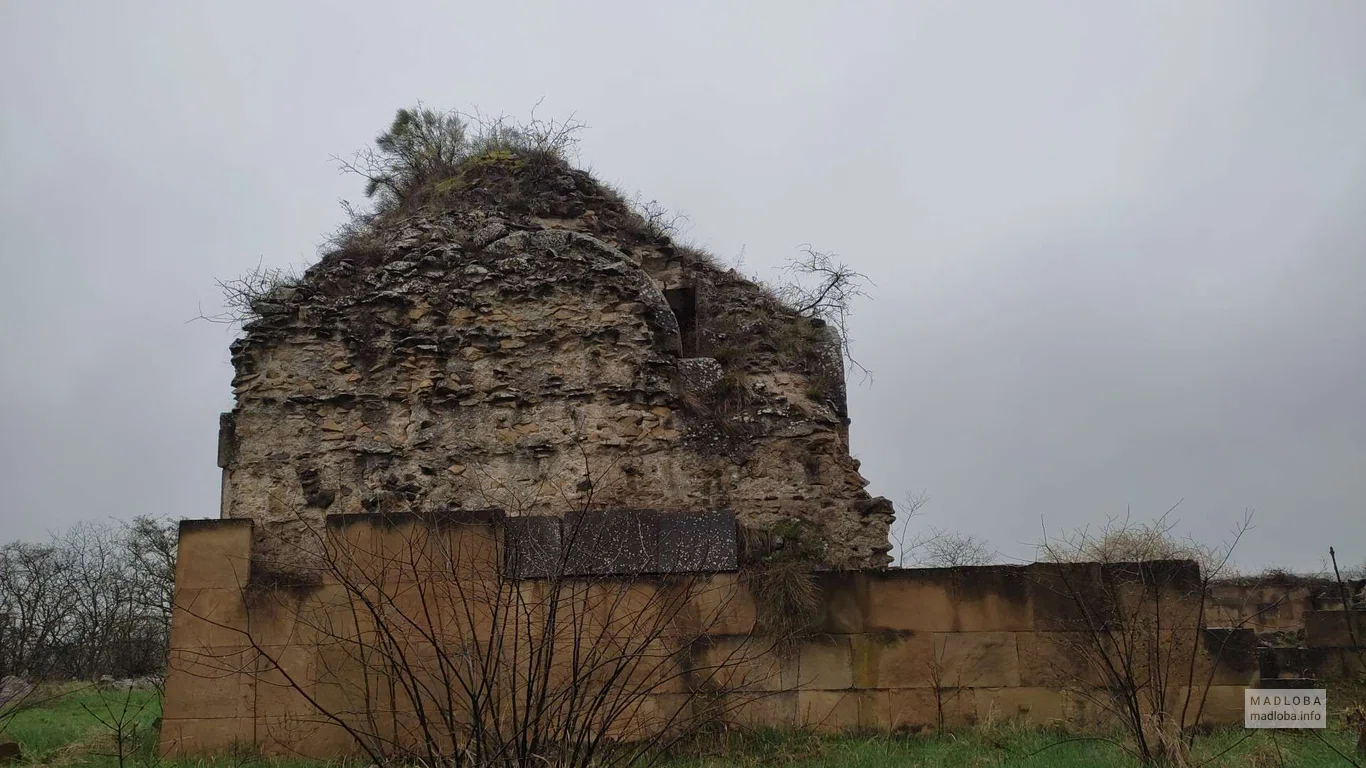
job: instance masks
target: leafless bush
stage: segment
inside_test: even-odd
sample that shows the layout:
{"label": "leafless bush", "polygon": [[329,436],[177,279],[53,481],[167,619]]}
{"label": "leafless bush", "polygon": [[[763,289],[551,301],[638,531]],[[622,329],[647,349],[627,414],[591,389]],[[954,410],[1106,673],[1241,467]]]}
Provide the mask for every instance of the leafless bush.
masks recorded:
{"label": "leafless bush", "polygon": [[150,696],[134,696],[135,687],[129,685],[114,687],[101,686],[93,704],[82,701],[80,707],[107,732],[112,742],[112,751],[101,755],[115,760],[119,768],[123,768],[140,747],[140,734],[146,727],[144,714],[153,700]]}
{"label": "leafless bush", "polygon": [[502,115],[495,117],[485,116],[476,111],[465,117],[475,128],[470,144],[470,157],[492,152],[507,152],[547,165],[570,161],[577,150],[580,132],[587,126],[572,115],[563,120],[537,118],[534,106],[528,120],[522,121]]}
{"label": "leafless bush", "polygon": [[1217,570],[1219,576],[1225,576],[1230,568],[1227,555],[1221,548],[1208,546],[1188,537],[1176,537],[1173,533],[1177,523],[1172,515],[1179,503],[1152,522],[1135,521],[1127,509],[1124,517],[1110,518],[1098,531],[1087,528],[1065,533],[1040,547],[1040,559],[1052,561],[1063,555],[1071,562],[1141,562],[1171,560],[1194,560],[1206,574]]}
{"label": "leafless bush", "polygon": [[871,284],[867,276],[855,270],[833,253],[818,251],[808,244],[800,247],[801,255],[788,261],[783,270],[784,278],[773,285],[774,292],[782,302],[804,316],[821,320],[834,327],[843,342],[843,353],[847,364],[867,374],[867,369],[852,356],[848,321],[857,299],[867,298],[866,287]]}
{"label": "leafless bush", "polygon": [[918,515],[920,511],[931,499],[923,488],[920,492],[907,492],[900,508],[897,512],[898,523],[889,530],[889,535],[897,550],[897,556],[896,563],[897,567],[904,567],[915,561],[907,557],[910,552],[908,545],[914,545],[914,539],[910,537],[909,529],[912,522]]}
{"label": "leafless bush", "polygon": [[223,311],[210,315],[200,314],[194,319],[229,325],[240,325],[256,320],[271,309],[272,304],[285,301],[291,294],[301,278],[301,274],[291,267],[266,267],[259,261],[256,267],[237,278],[215,281],[222,294]]}
{"label": "leafless bush", "polygon": [[42,544],[15,542],[0,547],[0,677],[15,675],[32,680],[156,675],[163,667],[169,619],[175,554],[175,529],[170,522],[142,516],[129,523],[82,523]]}
{"label": "leafless bush", "polygon": [[989,565],[997,561],[997,555],[984,540],[970,535],[938,528],[931,528],[915,540],[911,547],[915,564],[922,567],[936,567],[936,568]]}
{"label": "leafless bush", "polygon": [[1209,547],[1172,538],[1171,510],[1152,523],[1133,522],[1130,518],[1114,519],[1095,533],[1085,530],[1056,538],[1045,535],[1039,548],[1041,560],[1059,565],[1045,572],[1044,586],[1064,603],[1072,618],[1058,622],[1068,659],[1056,669],[1071,680],[1071,688],[1091,704],[1097,717],[1120,723],[1129,742],[1121,745],[1144,765],[1183,765],[1197,735],[1217,663],[1230,634],[1210,648],[1203,633],[1210,582],[1226,568],[1235,546],[1252,524],[1249,511],[1221,547]]}
{"label": "leafless bush", "polygon": [[685,215],[673,213],[655,199],[645,200],[638,194],[630,204],[631,209],[641,220],[641,227],[647,236],[657,239],[672,239],[680,233],[681,224],[689,220]]}

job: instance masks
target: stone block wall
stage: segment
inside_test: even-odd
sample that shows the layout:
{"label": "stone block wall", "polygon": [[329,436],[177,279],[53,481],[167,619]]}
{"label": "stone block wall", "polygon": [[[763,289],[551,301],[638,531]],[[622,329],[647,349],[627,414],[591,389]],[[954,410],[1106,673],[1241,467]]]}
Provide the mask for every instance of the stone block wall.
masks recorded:
{"label": "stone block wall", "polygon": [[[187,521],[182,528],[162,736],[163,754],[213,753],[244,742],[271,754],[329,757],[357,752],[345,718],[374,714],[375,700],[358,694],[384,688],[384,677],[359,662],[344,640],[374,631],[354,597],[381,595],[397,609],[417,605],[464,609],[488,583],[536,596],[558,584],[593,622],[597,638],[621,642],[640,625],[618,622],[670,605],[669,631],[646,641],[665,660],[643,680],[648,694],[610,724],[615,735],[637,733],[722,701],[720,716],[734,724],[809,729],[825,732],[955,727],[1005,718],[1083,723],[1102,717],[1094,701],[1102,680],[1077,651],[1086,644],[1077,617],[1107,622],[1103,601],[1089,601],[1086,591],[1117,576],[1095,564],[823,572],[815,574],[819,608],[801,632],[776,645],[767,640],[765,600],[736,569],[734,521],[718,514],[602,516],[591,523],[594,558],[565,553],[582,530],[530,518],[504,520],[496,511],[431,518],[355,514],[327,518],[327,545],[344,566],[312,577],[252,572],[253,524],[250,520]],[[1240,644],[1218,644],[1181,617],[1197,615],[1180,593],[1194,573],[1189,562],[1144,565],[1173,589],[1167,643],[1176,650],[1196,648],[1199,680],[1213,681],[1199,719],[1215,724],[1241,721],[1242,688],[1257,679],[1256,662]],[[419,656],[424,633],[461,623],[482,631],[490,621],[477,610],[423,617],[399,643]],[[579,575],[558,582],[530,575],[554,562],[578,562]],[[400,695],[382,713],[398,724],[412,714]],[[361,590],[348,588],[347,579],[368,579]],[[676,604],[658,600],[670,594],[682,596]],[[343,717],[319,717],[319,706]],[[554,674],[574,674],[572,663]]]}
{"label": "stone block wall", "polygon": [[1350,610],[1316,610],[1307,612],[1305,616],[1305,637],[1304,650],[1309,659],[1307,666],[1316,678],[1354,678],[1366,673],[1366,610],[1354,609]]}
{"label": "stone block wall", "polygon": [[1336,607],[1338,588],[1335,583],[1319,578],[1286,576],[1278,579],[1246,578],[1218,580],[1211,584],[1208,622],[1211,626],[1232,627],[1245,627],[1259,633],[1280,632],[1293,632],[1304,629],[1307,613],[1329,607]]}

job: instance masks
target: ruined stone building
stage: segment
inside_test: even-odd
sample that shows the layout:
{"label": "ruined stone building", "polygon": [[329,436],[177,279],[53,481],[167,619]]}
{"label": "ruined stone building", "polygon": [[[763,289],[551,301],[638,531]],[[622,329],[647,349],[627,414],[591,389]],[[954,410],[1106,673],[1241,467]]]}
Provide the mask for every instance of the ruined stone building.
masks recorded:
{"label": "ruined stone building", "polygon": [[768,291],[693,249],[678,246],[585,172],[561,166],[548,173],[510,154],[495,153],[467,162],[458,177],[438,185],[441,200],[392,217],[323,257],[297,284],[271,293],[232,348],[236,405],[221,421],[222,517],[255,519],[259,548],[327,514],[497,508],[512,514],[562,514],[579,509],[732,510],[742,524],[759,528],[802,521],[823,540],[827,566],[880,567],[888,562],[891,503],[869,495],[850,449],[840,340],[832,329],[785,306]]}
{"label": "ruined stone building", "polygon": [[[585,742],[651,745],[650,736],[725,727],[897,732],[1017,719],[1112,728],[1116,714],[1168,733],[1174,724],[1241,722],[1245,687],[1303,671],[1307,659],[1348,658],[1358,630],[1303,612],[1306,637],[1323,641],[1276,658],[1268,675],[1243,628],[1213,632],[1198,565],[1190,561],[887,569],[892,504],[867,493],[851,453],[840,336],[705,254],[677,243],[599,182],[533,140],[515,152],[466,136],[460,125],[431,112],[401,111],[380,141],[392,196],[382,195],[297,282],[245,294],[252,315],[232,348],[236,406],[220,419],[221,519],[181,522],[159,751],[166,756],[219,753],[246,745],[268,755],[377,762],[551,762]],[[1241,591],[1214,608],[1236,614],[1263,594]],[[1197,704],[1173,713],[1152,684]],[[1116,620],[1151,608],[1163,621]],[[1135,695],[1133,669],[1154,682]]]}

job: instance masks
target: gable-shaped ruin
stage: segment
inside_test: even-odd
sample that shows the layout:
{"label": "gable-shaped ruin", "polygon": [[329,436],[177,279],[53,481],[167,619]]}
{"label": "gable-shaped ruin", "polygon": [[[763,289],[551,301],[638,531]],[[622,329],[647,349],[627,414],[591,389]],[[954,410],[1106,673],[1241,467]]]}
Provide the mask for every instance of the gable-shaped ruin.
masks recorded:
{"label": "gable-shaped ruin", "polygon": [[235,406],[222,420],[219,463],[223,469],[222,518],[249,518],[257,522],[258,551],[284,553],[278,545],[329,514],[499,508],[520,516],[618,508],[687,512],[731,510],[742,524],[757,527],[797,520],[821,539],[827,566],[876,568],[887,563],[891,503],[868,494],[849,445],[840,339],[823,322],[799,315],[758,285],[657,233],[586,173],[565,167],[531,178],[519,159],[495,155],[472,161],[448,186],[445,202],[395,216],[322,259],[298,284],[270,294],[233,348]]}

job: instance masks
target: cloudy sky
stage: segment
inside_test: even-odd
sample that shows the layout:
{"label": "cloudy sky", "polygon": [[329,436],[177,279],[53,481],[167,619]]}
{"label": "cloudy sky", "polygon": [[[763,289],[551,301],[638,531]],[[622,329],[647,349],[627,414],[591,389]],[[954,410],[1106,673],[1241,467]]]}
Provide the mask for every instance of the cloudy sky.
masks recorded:
{"label": "cloudy sky", "polygon": [[216,414],[230,408],[229,328],[186,320],[217,307],[215,281],[255,266],[307,263],[360,187],[328,158],[365,146],[400,107],[416,102],[524,116],[541,99],[540,115],[584,119],[581,165],[688,216],[687,235],[725,258],[744,252],[744,270],[768,276],[804,242],[837,251],[876,283],[853,319],[854,350],[875,376],[851,392],[853,446],[874,491],[899,501],[907,491],[929,490],[923,522],[985,537],[1007,557],[1028,559],[1040,534],[1125,514],[1148,519],[1178,502],[1179,531],[1216,542],[1252,507],[1256,526],[1240,546],[1239,565],[1317,568],[1330,543],[1354,563],[1366,559],[1366,5],[1354,0],[1287,2],[678,3],[671,12],[637,3],[109,2],[3,0],[0,20],[0,539],[33,538],[80,519],[156,514],[206,518],[217,515]]}

